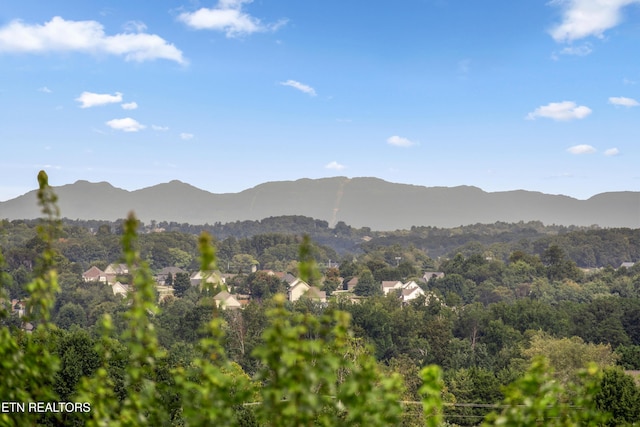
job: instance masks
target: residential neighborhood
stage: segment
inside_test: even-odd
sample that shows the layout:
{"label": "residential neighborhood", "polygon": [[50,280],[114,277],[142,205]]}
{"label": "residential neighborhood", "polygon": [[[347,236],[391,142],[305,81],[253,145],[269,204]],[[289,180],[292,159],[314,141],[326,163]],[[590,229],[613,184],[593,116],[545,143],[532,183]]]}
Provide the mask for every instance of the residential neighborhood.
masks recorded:
{"label": "residential neighborhood", "polygon": [[[170,296],[175,297],[174,286],[177,274],[189,274],[189,286],[201,289],[206,284],[219,291],[213,296],[217,306],[223,309],[242,309],[252,298],[251,292],[247,293],[239,293],[228,280],[232,281],[238,274],[222,273],[218,270],[212,271],[197,271],[190,273],[179,267],[172,266],[163,268],[154,275],[154,277],[160,300]],[[270,270],[257,270],[253,273],[259,273],[278,280],[282,283],[288,301],[295,302],[304,298],[320,303],[326,304],[331,296],[350,297],[353,302],[359,301],[356,289],[358,282],[358,277],[353,277],[346,279],[340,278],[340,287],[329,294],[324,290],[310,284],[288,272],[278,272]],[[423,274],[421,279],[417,279],[421,284],[412,279],[406,282],[398,281],[381,281],[379,288],[382,295],[395,295],[405,304],[415,300],[420,297],[425,297],[425,305],[432,301],[441,301],[433,292],[425,291],[427,280],[444,277],[444,273],[431,271]],[[111,288],[113,294],[124,297],[133,289],[125,281],[130,272],[125,264],[113,263],[107,266],[103,272],[96,266],[92,266],[81,275],[85,282],[96,282],[103,283]]]}

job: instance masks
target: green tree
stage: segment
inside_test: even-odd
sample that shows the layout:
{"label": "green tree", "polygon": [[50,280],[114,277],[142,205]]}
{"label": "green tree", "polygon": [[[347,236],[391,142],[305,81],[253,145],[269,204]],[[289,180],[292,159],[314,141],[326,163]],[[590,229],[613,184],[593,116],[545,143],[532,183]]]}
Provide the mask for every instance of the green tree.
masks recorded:
{"label": "green tree", "polygon": [[87,317],[84,309],[80,305],[72,303],[67,303],[60,309],[55,319],[55,322],[57,326],[63,329],[69,329],[73,326],[85,327],[87,321]]}
{"label": "green tree", "polygon": [[381,285],[376,282],[370,270],[366,269],[358,276],[358,282],[354,289],[354,294],[361,296],[373,296],[382,294]]}
{"label": "green tree", "polygon": [[595,401],[595,397],[600,383],[599,372],[595,365],[591,365],[580,373],[580,382],[563,385],[553,378],[552,370],[543,358],[535,358],[525,375],[505,389],[504,409],[499,413],[493,413],[487,416],[482,426],[488,427],[493,426],[528,427],[549,426],[567,427],[598,426],[607,421],[608,415],[598,410]]}
{"label": "green tree", "polygon": [[595,397],[595,401],[598,408],[602,411],[611,413],[612,417],[607,424],[613,426],[635,425],[634,423],[640,421],[640,391],[636,385],[632,377],[626,374],[618,367],[614,367],[605,369],[601,380],[600,389]]}
{"label": "green tree", "polygon": [[299,313],[292,314],[284,309],[284,295],[278,295],[275,299],[277,306],[269,312],[270,325],[264,334],[264,345],[255,350],[255,355],[261,360],[264,367],[258,374],[258,378],[269,385],[261,390],[263,402],[257,410],[262,421],[274,426],[306,426],[363,425],[380,426],[397,425],[402,411],[399,401],[401,389],[401,380],[397,374],[383,378],[372,356],[365,353],[353,360],[344,356],[349,353],[348,314],[341,312],[332,312],[320,317]]}
{"label": "green tree", "polygon": [[327,295],[329,295],[335,291],[341,283],[340,272],[338,268],[333,267],[327,269],[325,273],[322,289],[327,292]]}
{"label": "green tree", "polygon": [[187,252],[179,248],[169,248],[168,251],[172,259],[172,264],[170,265],[176,266],[182,268],[188,268],[194,258]]}
{"label": "green tree", "polygon": [[542,262],[545,264],[548,278],[552,281],[566,279],[578,280],[583,276],[574,262],[566,258],[564,251],[557,245],[550,245],[543,253],[541,257]]}
{"label": "green tree", "polygon": [[183,297],[185,293],[191,286],[190,278],[188,273],[183,273],[177,272],[174,277],[173,285],[174,295],[179,298]]}
{"label": "green tree", "polygon": [[531,339],[529,347],[523,351],[523,355],[532,360],[539,356],[544,356],[549,359],[549,364],[554,371],[555,378],[564,383],[575,381],[576,376],[579,371],[584,368],[590,363],[594,363],[600,370],[614,365],[617,358],[609,345],[595,344],[585,343],[580,337],[563,338],[557,339],[543,333],[536,333]]}

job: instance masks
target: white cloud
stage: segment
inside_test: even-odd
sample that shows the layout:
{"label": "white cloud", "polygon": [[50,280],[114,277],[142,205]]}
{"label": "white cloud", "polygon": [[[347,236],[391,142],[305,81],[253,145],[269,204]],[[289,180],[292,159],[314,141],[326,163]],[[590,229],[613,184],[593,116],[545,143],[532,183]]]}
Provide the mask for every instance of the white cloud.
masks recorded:
{"label": "white cloud", "polygon": [[194,135],[190,133],[186,133],[182,132],[184,133],[180,133],[180,138],[183,140],[190,140],[194,138]]}
{"label": "white cloud", "polygon": [[166,126],[152,125],[151,128],[156,131],[168,131],[169,129],[170,128]]}
{"label": "white cloud", "polygon": [[529,113],[526,118],[529,120],[533,120],[539,117],[548,118],[559,121],[566,121],[576,119],[582,119],[591,114],[592,110],[585,106],[577,106],[576,102],[568,101],[562,101],[564,102],[550,103],[547,105],[536,108],[533,112]]}
{"label": "white cloud", "polygon": [[121,104],[121,107],[126,110],[134,110],[138,108],[138,104],[135,102],[128,102],[130,103],[125,103]]}
{"label": "white cloud", "polygon": [[135,61],[139,62],[156,59],[163,59],[172,60],[182,64],[186,63],[180,50],[159,36],[154,34],[125,32],[111,36],[105,34],[103,25],[96,21],[69,21],[57,16],[42,25],[35,25],[26,24],[19,20],[15,20],[0,29],[0,52],[16,52],[37,53],[60,52],[80,52],[94,54],[108,54],[122,56],[128,61]]}
{"label": "white cloud", "polygon": [[560,6],[563,10],[562,22],[550,30],[550,33],[556,42],[569,42],[591,36],[602,37],[605,31],[618,25],[622,19],[622,9],[627,6],[636,3],[640,3],[640,0],[552,0],[550,4]]}
{"label": "white cloud", "polygon": [[625,97],[611,97],[607,100],[612,104],[617,106],[632,107],[639,106],[640,104],[639,102],[634,99]]}
{"label": "white cloud", "polygon": [[324,166],[327,169],[338,170],[342,170],[346,168],[347,167],[335,161],[333,161]]}
{"label": "white cloud", "polygon": [[569,153],[578,155],[583,154],[588,154],[595,153],[596,149],[592,146],[590,145],[583,144],[579,145],[573,146],[567,149]]}
{"label": "white cloud", "polygon": [[620,152],[618,148],[612,148],[605,150],[604,155],[607,156],[615,156],[619,154]]}
{"label": "white cloud", "polygon": [[190,27],[199,30],[204,29],[225,32],[227,37],[236,37],[259,32],[275,31],[285,24],[287,20],[280,20],[271,24],[264,24],[260,20],[248,14],[242,10],[245,3],[251,3],[253,0],[219,0],[218,4],[212,8],[202,8],[194,12],[186,12],[179,15],[178,19]]}
{"label": "white cloud", "polygon": [[571,46],[563,48],[559,53],[563,55],[578,56],[586,56],[593,52],[590,44],[584,44],[580,46]]}
{"label": "white cloud", "polygon": [[80,108],[87,108],[104,105],[112,103],[118,103],[122,102],[122,93],[117,92],[113,95],[109,94],[102,94],[87,92],[85,91],[77,98],[75,100],[81,103]]}
{"label": "white cloud", "polygon": [[51,91],[48,87],[45,86],[40,88],[37,90],[44,93],[52,93],[52,89]]}
{"label": "white cloud", "polygon": [[126,132],[138,132],[146,127],[134,119],[128,117],[126,118],[118,119],[114,119],[107,122],[106,121],[106,125],[116,130],[120,130]]}
{"label": "white cloud", "polygon": [[399,147],[410,147],[415,145],[418,144],[406,138],[395,135],[388,138],[387,141],[388,144]]}
{"label": "white cloud", "polygon": [[286,86],[292,87],[298,90],[308,94],[311,96],[316,96],[316,94],[315,89],[310,86],[307,85],[294,80],[288,80],[284,82],[280,82],[281,85]]}

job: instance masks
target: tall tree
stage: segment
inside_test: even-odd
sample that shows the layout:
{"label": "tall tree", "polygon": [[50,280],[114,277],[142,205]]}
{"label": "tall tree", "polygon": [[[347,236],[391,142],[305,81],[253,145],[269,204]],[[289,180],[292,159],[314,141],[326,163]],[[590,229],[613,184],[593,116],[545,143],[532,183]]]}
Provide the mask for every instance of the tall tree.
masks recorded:
{"label": "tall tree", "polygon": [[184,293],[189,289],[191,285],[190,280],[188,273],[176,273],[175,278],[173,284],[174,294],[176,297],[180,297],[184,296]]}
{"label": "tall tree", "polygon": [[369,269],[365,269],[358,277],[358,282],[354,290],[354,294],[361,296],[368,296],[381,295],[382,293],[381,285],[376,283],[373,275]]}

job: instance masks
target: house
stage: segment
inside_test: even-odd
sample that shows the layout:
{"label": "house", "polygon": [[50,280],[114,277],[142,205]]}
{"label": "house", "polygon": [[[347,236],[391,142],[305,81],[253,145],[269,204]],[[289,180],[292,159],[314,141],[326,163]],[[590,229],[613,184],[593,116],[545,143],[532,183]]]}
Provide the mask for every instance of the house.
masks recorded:
{"label": "house", "polygon": [[349,291],[349,292],[353,292],[358,283],[358,277],[353,277],[345,283],[343,283],[343,289]]}
{"label": "house", "polygon": [[84,282],[95,282],[106,281],[106,277],[104,272],[97,267],[96,266],[92,266],[92,267],[83,273],[82,276]]}
{"label": "house", "polygon": [[316,301],[323,303],[327,303],[326,293],[325,291],[321,291],[319,288],[311,286],[309,289],[303,296],[304,297]]}
{"label": "house", "polygon": [[399,298],[401,299],[403,303],[407,303],[418,298],[422,296],[429,298],[424,290],[414,281],[409,281],[405,283],[398,281],[382,281],[382,289],[384,294],[387,295],[391,292],[396,292]]}
{"label": "house", "polygon": [[300,279],[296,279],[290,286],[288,290],[288,300],[292,302],[299,300],[311,287],[307,283]]}
{"label": "house", "polygon": [[634,262],[622,262],[619,268],[632,268],[635,264]]}
{"label": "house", "polygon": [[18,317],[22,317],[25,315],[26,309],[26,302],[24,301],[19,300],[15,299],[11,299],[11,313],[15,313]]}
{"label": "house", "polygon": [[403,285],[403,289],[411,289],[420,288],[420,286],[414,281],[409,281]]}
{"label": "house", "polygon": [[408,302],[416,299],[421,296],[425,296],[426,295],[425,291],[421,288],[420,287],[417,287],[413,288],[406,288],[402,289],[400,296],[400,299],[401,297],[403,303],[407,303]]}
{"label": "house", "polygon": [[445,273],[444,272],[432,271],[425,271],[421,279],[425,282],[429,282],[429,280],[434,279],[439,279],[444,277]]}
{"label": "house", "polygon": [[126,297],[127,293],[128,293],[130,288],[129,285],[127,285],[123,284],[118,281],[116,281],[112,286],[111,284],[112,291],[114,295],[119,295],[123,297]]}
{"label": "house", "polygon": [[286,272],[288,273],[275,273],[275,275],[290,286],[298,279],[290,273]]}
{"label": "house", "polygon": [[223,291],[214,296],[214,299],[217,307],[219,307],[222,309],[235,309],[242,308],[242,304],[232,295],[227,291]]}
{"label": "house", "polygon": [[389,292],[402,289],[404,284],[400,281],[382,281],[382,290],[384,295],[387,295]]}
{"label": "house", "polygon": [[215,285],[222,284],[226,284],[226,278],[220,273],[222,272],[215,270],[217,271],[200,271],[193,273],[190,277],[190,281],[192,286],[201,286],[203,279],[207,283]]}
{"label": "house", "polygon": [[121,275],[125,275],[129,274],[128,266],[125,264],[119,264],[113,263],[108,266],[107,267],[104,272],[106,274]]}
{"label": "house", "polygon": [[289,301],[294,302],[298,300],[303,297],[308,298],[315,301],[323,302],[323,303],[327,301],[326,296],[326,291],[321,291],[318,287],[311,286],[301,279],[297,278],[296,279],[289,288],[288,293],[288,297]]}
{"label": "house", "polygon": [[155,277],[156,283],[159,285],[165,285],[167,279],[170,274],[173,280],[177,273],[185,273],[187,272],[178,267],[164,267]]}
{"label": "house", "polygon": [[127,275],[129,274],[129,270],[127,264],[121,264],[111,263],[104,271],[104,275],[100,277],[99,281],[111,284],[115,283],[117,281],[117,277]]}

